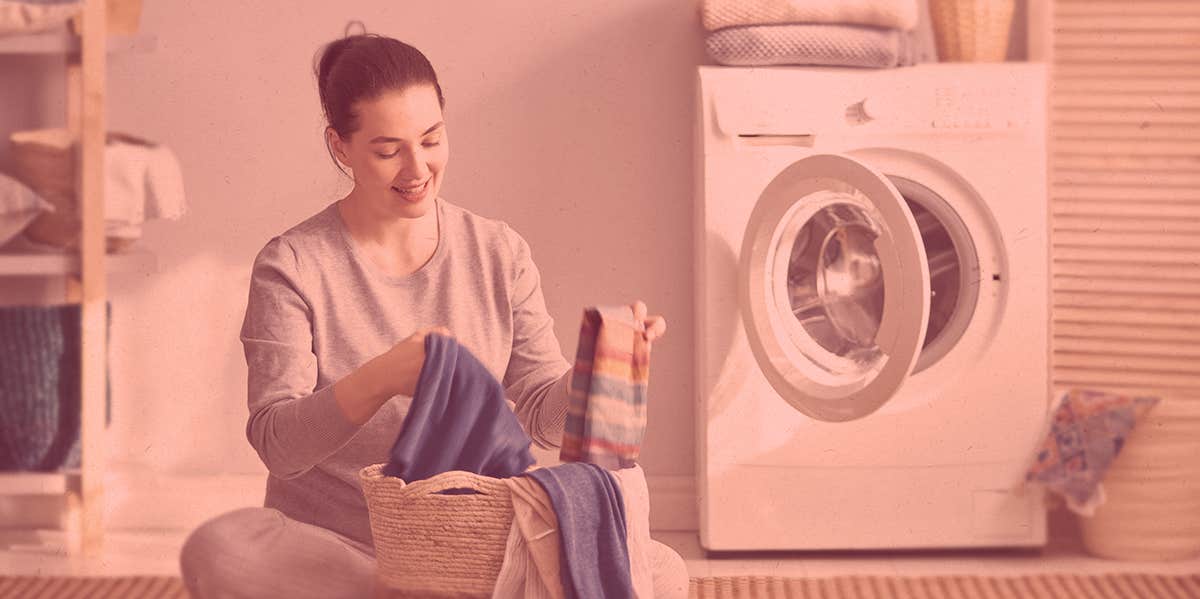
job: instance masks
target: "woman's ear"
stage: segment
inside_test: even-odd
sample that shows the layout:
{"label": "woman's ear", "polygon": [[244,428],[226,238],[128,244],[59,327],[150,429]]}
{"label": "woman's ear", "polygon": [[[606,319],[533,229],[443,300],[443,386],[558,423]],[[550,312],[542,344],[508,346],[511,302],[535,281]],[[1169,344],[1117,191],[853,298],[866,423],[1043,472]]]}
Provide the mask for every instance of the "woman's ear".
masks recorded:
{"label": "woman's ear", "polygon": [[340,136],[332,126],[328,126],[325,131],[328,145],[336,159],[349,168],[350,164],[345,146]]}

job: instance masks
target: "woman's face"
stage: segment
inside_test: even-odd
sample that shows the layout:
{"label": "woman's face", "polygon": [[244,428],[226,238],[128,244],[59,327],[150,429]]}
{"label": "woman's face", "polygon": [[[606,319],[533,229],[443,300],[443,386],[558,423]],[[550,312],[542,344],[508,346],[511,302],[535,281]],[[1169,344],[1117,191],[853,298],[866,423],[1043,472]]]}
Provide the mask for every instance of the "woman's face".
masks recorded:
{"label": "woman's face", "polygon": [[378,210],[412,218],[424,215],[438,195],[448,157],[448,144],[442,112],[433,85],[415,85],[399,91],[389,91],[372,100],[360,101],[357,105],[360,127],[348,140],[342,140],[332,129],[328,130],[336,156],[353,171],[356,193]]}

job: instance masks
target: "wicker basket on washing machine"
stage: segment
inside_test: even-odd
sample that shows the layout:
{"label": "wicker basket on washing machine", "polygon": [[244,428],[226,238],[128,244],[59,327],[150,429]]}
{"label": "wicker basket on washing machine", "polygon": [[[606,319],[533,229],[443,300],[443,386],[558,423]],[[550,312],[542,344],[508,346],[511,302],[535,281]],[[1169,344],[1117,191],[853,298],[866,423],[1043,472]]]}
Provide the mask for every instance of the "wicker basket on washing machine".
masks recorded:
{"label": "wicker basket on washing machine", "polygon": [[945,62],[1001,62],[1005,60],[1015,11],[1015,0],[930,0],[929,8],[939,60]]}
{"label": "wicker basket on washing machine", "polygon": [[[513,517],[511,494],[503,480],[462,471],[450,471],[412,483],[381,473],[385,464],[375,464],[361,469],[360,479],[368,508],[380,583],[408,597],[490,597],[503,562],[506,544]],[[472,489],[475,494],[441,494],[447,489]]]}

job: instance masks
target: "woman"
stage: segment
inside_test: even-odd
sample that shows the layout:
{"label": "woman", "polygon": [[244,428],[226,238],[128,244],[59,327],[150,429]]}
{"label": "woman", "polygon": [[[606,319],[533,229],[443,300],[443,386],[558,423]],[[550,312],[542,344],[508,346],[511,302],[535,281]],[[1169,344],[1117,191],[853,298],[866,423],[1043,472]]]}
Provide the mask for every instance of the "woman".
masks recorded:
{"label": "woman", "polygon": [[[203,523],[185,542],[181,556],[182,577],[194,597],[362,597],[371,595],[374,582],[374,556],[367,510],[357,476],[363,466],[387,461],[424,360],[424,336],[433,331],[454,336],[501,380],[521,424],[539,447],[556,447],[561,439],[571,366],[561,355],[528,244],[504,222],[481,217],[438,197],[449,155],[443,97],[432,66],[418,50],[397,40],[374,35],[354,35],[327,44],[316,68],[320,97],[327,120],[326,143],[335,164],[348,166],[355,184],[348,195],[269,241],[255,259],[241,338],[248,366],[248,438],[269,470],[264,507],[239,509]],[[657,541],[652,551],[657,596],[686,596],[687,573],[679,556]],[[666,332],[665,319],[648,316],[641,301],[633,306],[651,341]]]}

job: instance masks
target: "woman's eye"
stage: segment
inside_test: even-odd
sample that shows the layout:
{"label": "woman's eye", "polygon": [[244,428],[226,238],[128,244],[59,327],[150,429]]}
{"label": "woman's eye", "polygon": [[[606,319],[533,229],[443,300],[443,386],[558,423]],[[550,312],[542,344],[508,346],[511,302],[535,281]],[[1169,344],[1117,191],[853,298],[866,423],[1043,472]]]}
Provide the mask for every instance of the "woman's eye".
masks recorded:
{"label": "woman's eye", "polygon": [[[398,150],[390,154],[378,154],[376,155],[382,159],[388,159],[396,157],[400,154],[400,150]],[[427,141],[422,144],[425,147],[434,147],[440,145],[442,139]]]}

